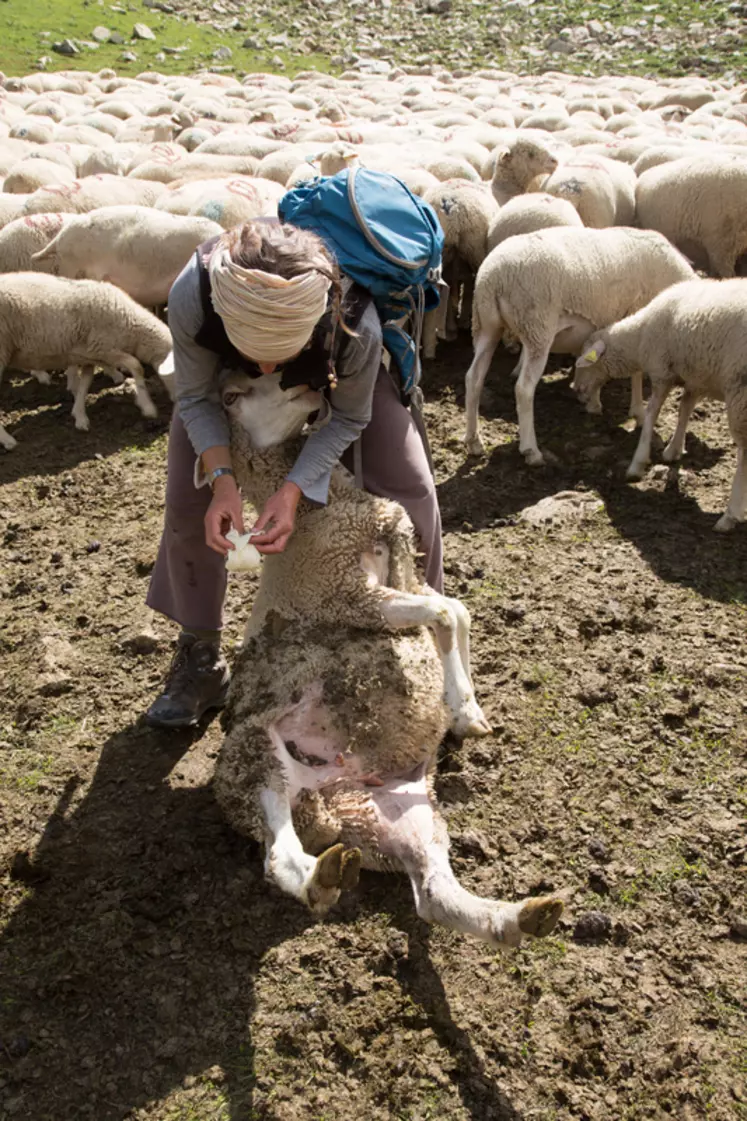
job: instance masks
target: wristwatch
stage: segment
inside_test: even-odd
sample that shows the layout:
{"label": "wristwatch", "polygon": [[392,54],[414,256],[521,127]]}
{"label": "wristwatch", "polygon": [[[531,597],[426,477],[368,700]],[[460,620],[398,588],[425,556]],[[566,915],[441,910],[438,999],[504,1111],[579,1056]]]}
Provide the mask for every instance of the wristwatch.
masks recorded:
{"label": "wristwatch", "polygon": [[207,473],[206,478],[212,490],[217,479],[217,478],[223,475],[229,475],[234,476],[234,472],[231,466],[220,466]]}

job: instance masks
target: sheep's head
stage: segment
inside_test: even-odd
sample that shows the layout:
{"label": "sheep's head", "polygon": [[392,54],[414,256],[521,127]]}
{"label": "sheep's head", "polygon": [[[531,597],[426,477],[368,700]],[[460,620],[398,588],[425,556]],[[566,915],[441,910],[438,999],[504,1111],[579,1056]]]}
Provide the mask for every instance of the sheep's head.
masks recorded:
{"label": "sheep's head", "polygon": [[309,416],[321,407],[322,395],[304,385],[292,387],[286,390],[280,388],[282,372],[278,371],[253,378],[239,374],[233,375],[222,388],[222,400],[229,417],[245,431],[253,448],[259,451],[280,445],[300,433]]}
{"label": "sheep's head", "polygon": [[576,360],[574,381],[571,386],[588,413],[599,415],[602,411],[600,392],[609,377],[609,371],[604,358],[607,345],[604,333],[595,333],[585,344],[581,356]]}
{"label": "sheep's head", "polygon": [[558,166],[558,159],[542,143],[529,139],[519,138],[509,147],[503,149],[498,157],[496,168],[496,172],[510,173],[517,183],[524,185],[534,178],[539,175],[551,174]]}

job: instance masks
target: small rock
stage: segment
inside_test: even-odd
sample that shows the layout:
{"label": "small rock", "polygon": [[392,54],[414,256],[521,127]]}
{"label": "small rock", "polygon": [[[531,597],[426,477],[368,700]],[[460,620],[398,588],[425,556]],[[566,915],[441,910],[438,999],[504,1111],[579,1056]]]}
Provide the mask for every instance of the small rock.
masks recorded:
{"label": "small rock", "polygon": [[148,655],[153,653],[158,650],[161,644],[157,636],[150,632],[144,631],[121,643],[123,649],[133,654],[140,655]]}
{"label": "small rock", "polygon": [[156,37],[153,31],[144,23],[135,23],[132,34],[134,39],[149,40],[155,40]]}
{"label": "small rock", "polygon": [[115,45],[120,45],[124,43],[124,36],[120,32],[116,31],[112,31],[110,35],[110,42]]}
{"label": "small rock", "polygon": [[92,32],[92,39],[99,43],[107,43],[111,37],[111,30],[102,26],[96,26]]}
{"label": "small rock", "polygon": [[438,14],[445,14],[451,11],[452,5],[452,0],[427,0],[426,7],[426,11]]}
{"label": "small rock", "polygon": [[582,943],[594,943],[606,940],[610,937],[612,930],[612,921],[609,915],[599,911],[590,911],[581,916],[574,927],[573,936],[574,941]]}
{"label": "small rock", "polygon": [[700,902],[700,893],[685,881],[680,881],[673,886],[672,893],[677,903],[683,906],[692,907],[698,906]]}
{"label": "small rock", "polygon": [[252,50],[262,50],[263,45],[261,41],[255,37],[249,37],[243,41],[242,46],[243,49]]}
{"label": "small rock", "polygon": [[560,38],[554,38],[547,44],[546,48],[550,53],[557,54],[564,54],[569,55],[575,52],[575,45],[568,41]]}
{"label": "small rock", "polygon": [[79,53],[79,49],[74,41],[70,39],[64,39],[66,40],[52,44],[52,50],[64,56],[73,56]]}
{"label": "small rock", "polygon": [[589,870],[588,883],[590,890],[600,895],[607,895],[610,891],[610,886],[606,875],[601,868],[593,868]]}
{"label": "small rock", "polygon": [[730,920],[729,933],[730,937],[742,941],[747,941],[747,916],[735,916]]}
{"label": "small rock", "polygon": [[271,64],[277,69],[284,70],[286,67],[285,61],[276,54],[271,60]]}
{"label": "small rock", "polygon": [[219,46],[213,53],[212,57],[217,60],[222,61],[228,60],[232,58],[233,53],[230,47],[226,46]]}
{"label": "small rock", "polygon": [[121,61],[126,63],[133,62],[137,62],[137,55],[129,51],[124,51],[121,56]]}
{"label": "small rock", "polygon": [[32,863],[28,851],[20,851],[15,854],[9,870],[11,879],[29,885],[33,885],[43,882],[49,878],[49,872]]}
{"label": "small rock", "polygon": [[101,543],[97,540],[93,540],[87,544],[86,549],[87,554],[93,554],[99,552],[101,548]]}
{"label": "small rock", "polygon": [[610,859],[607,847],[604,842],[597,838],[592,838],[588,843],[588,850],[591,856],[602,863],[607,863]]}

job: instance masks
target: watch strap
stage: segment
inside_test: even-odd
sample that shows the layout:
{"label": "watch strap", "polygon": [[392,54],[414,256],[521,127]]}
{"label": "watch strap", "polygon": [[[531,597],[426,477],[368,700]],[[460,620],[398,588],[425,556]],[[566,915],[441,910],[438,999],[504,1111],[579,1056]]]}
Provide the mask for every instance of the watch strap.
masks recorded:
{"label": "watch strap", "polygon": [[212,489],[217,478],[223,475],[228,475],[235,476],[232,467],[226,466],[220,466],[207,473],[207,479]]}

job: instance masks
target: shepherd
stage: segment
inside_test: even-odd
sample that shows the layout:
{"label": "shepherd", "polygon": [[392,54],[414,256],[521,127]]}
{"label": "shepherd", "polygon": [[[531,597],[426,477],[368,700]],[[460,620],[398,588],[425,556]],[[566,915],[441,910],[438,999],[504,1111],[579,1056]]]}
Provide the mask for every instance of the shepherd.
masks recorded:
{"label": "shepherd", "polygon": [[167,314],[173,338],[175,410],[169,437],[164,528],[147,598],[148,606],[176,622],[181,628],[172,662],[161,691],[145,715],[151,725],[170,728],[191,727],[209,710],[225,704],[230,672],[220,649],[226,579],[225,558],[232,546],[226,535],[232,528],[244,534],[242,500],[231,463],[228,425],[220,390],[236,371],[255,379],[281,372],[281,388],[289,394],[323,389],[323,406],[310,423],[308,437],[281,487],[267,500],[255,523],[252,543],[264,554],[283,552],[293,531],[300,497],[325,505],[333,466],[342,460],[367,492],[399,502],[411,517],[418,538],[426,583],[439,593],[443,586],[441,522],[435,485],[420,428],[404,400],[383,353],[381,322],[371,297],[340,270],[321,238],[311,231],[272,220],[250,221],[201,246],[170,289]]}

